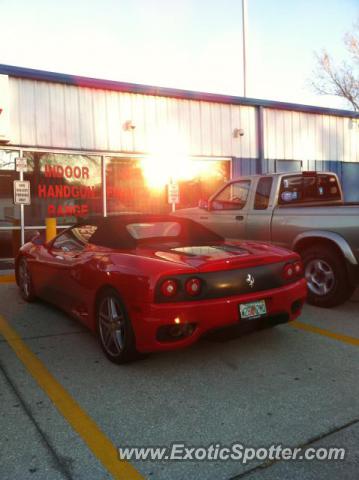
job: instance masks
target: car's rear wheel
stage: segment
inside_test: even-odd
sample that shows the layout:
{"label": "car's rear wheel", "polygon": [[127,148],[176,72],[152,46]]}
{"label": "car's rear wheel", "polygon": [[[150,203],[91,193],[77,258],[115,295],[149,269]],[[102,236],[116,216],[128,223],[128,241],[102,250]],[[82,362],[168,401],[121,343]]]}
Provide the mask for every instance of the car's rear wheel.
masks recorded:
{"label": "car's rear wheel", "polygon": [[105,355],[113,362],[119,364],[126,363],[135,360],[139,355],[136,349],[135,342],[135,337],[129,316],[123,303],[117,291],[113,289],[108,289],[100,295],[97,304],[97,309],[96,313],[97,321],[97,330],[100,343]]}
{"label": "car's rear wheel", "polygon": [[28,264],[27,260],[25,258],[21,258],[18,265],[18,283],[22,297],[26,302],[30,302],[34,301],[36,297],[34,291],[31,275]]}
{"label": "car's rear wheel", "polygon": [[335,250],[329,246],[319,244],[303,251],[302,256],[308,288],[308,302],[314,305],[327,308],[336,306],[341,304],[350,298],[355,288],[350,285],[345,266],[344,261]]}

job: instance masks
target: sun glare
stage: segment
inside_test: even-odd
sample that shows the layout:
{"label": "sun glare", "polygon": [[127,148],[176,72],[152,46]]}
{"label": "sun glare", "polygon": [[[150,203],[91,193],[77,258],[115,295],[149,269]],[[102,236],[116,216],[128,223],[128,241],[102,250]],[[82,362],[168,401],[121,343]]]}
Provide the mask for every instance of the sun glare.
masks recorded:
{"label": "sun glare", "polygon": [[144,177],[147,184],[152,190],[161,189],[169,183],[191,178],[193,174],[191,164],[192,164],[185,141],[182,140],[181,135],[168,129],[157,136],[153,137],[152,144],[149,149],[150,155],[141,160],[141,166]]}
{"label": "sun glare", "polygon": [[222,174],[217,169],[216,162],[195,160],[189,154],[187,145],[178,132],[168,129],[159,135],[153,137],[152,145],[149,147],[150,154],[141,160],[141,168],[146,183],[149,188],[154,191],[160,191],[171,182],[187,181],[199,177],[203,179]]}

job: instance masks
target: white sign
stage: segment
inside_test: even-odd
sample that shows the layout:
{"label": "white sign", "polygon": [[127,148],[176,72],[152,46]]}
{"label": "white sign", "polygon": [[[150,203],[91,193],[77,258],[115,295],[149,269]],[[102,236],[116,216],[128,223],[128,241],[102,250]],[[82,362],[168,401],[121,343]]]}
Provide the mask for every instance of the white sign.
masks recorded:
{"label": "white sign", "polygon": [[14,183],[14,203],[22,205],[20,204],[30,205],[31,201],[30,188],[30,182],[28,181],[23,181],[15,180]]}
{"label": "white sign", "polygon": [[168,203],[172,204],[176,203],[175,204],[179,203],[179,185],[176,183],[169,183],[168,186]]}
{"label": "white sign", "polygon": [[16,167],[16,171],[19,172],[27,172],[27,159],[23,157],[19,157],[15,159]]}

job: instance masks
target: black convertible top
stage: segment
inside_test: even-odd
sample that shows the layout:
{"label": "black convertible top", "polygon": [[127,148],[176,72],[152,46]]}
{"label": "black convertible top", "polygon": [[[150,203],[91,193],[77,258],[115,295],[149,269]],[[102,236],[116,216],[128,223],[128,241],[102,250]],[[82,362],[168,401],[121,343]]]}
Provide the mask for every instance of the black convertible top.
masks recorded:
{"label": "black convertible top", "polygon": [[[84,219],[77,223],[77,226],[86,225],[96,225],[98,228],[89,240],[89,243],[116,249],[128,249],[135,248],[139,245],[156,241],[163,243],[167,241],[176,242],[185,245],[197,245],[223,241],[223,237],[217,234],[200,224],[192,220],[175,216],[167,215],[160,215],[137,213],[139,214],[130,213],[128,214],[122,214],[105,217],[91,217]],[[166,222],[177,223],[181,226],[178,235],[155,237],[147,237],[143,239],[136,239],[126,227],[131,224],[148,223],[150,222]]]}

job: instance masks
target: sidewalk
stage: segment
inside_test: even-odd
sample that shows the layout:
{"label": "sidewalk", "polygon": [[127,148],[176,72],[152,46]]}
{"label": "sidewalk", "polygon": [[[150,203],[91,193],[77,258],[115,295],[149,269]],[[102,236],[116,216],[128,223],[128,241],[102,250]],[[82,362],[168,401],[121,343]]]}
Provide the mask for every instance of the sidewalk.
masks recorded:
{"label": "sidewalk", "polygon": [[4,283],[13,282],[15,281],[14,262],[13,260],[0,260],[0,283]]}

